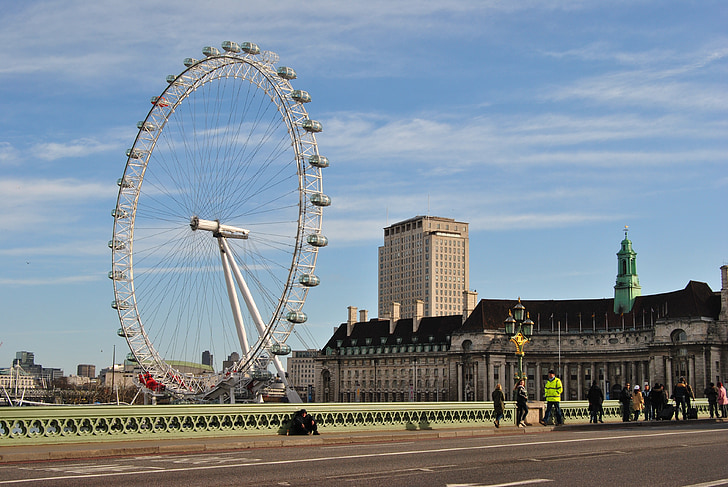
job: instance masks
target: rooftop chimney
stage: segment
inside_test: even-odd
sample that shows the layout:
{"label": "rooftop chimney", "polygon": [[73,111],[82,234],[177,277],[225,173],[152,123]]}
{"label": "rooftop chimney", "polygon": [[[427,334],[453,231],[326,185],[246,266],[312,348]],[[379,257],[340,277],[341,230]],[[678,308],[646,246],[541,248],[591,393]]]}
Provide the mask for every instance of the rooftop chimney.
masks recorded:
{"label": "rooftop chimney", "polygon": [[348,307],[347,330],[347,337],[351,335],[355,322],[356,324],[357,307],[350,306]]}
{"label": "rooftop chimney", "polygon": [[368,321],[368,311],[366,310],[360,310],[359,313],[359,322],[364,323]]}
{"label": "rooftop chimney", "polygon": [[477,297],[478,299],[477,291],[473,291],[465,290],[463,293],[463,298],[464,303],[463,312],[463,321],[464,323],[473,311],[477,304]]}
{"label": "rooftop chimney", "polygon": [[394,333],[397,321],[399,321],[400,317],[400,303],[396,302],[391,302],[391,312],[389,318],[389,325],[390,330],[389,331],[390,335]]}
{"label": "rooftop chimney", "polygon": [[419,299],[415,300],[415,311],[413,319],[413,333],[417,333],[420,323],[424,315],[424,301]]}

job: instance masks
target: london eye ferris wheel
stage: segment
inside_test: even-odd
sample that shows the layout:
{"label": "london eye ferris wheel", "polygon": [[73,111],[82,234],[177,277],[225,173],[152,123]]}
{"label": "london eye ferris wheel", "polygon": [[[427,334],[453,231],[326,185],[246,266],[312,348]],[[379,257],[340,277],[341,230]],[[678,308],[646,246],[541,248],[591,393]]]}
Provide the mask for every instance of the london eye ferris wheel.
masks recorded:
{"label": "london eye ferris wheel", "polygon": [[[307,320],[303,307],[309,289],[320,283],[315,271],[318,250],[329,243],[321,231],[323,208],[331,203],[322,186],[322,169],[328,167],[328,159],[319,153],[315,134],[323,129],[319,122],[310,118],[305,107],[312,100],[309,94],[290,85],[297,75],[291,67],[277,66],[278,56],[250,42],[225,41],[221,50],[205,46],[202,59],[185,58],[183,72],[167,77],[168,86],[151,100],[152,105],[129,151],[113,214],[112,269],[109,273],[115,296],[112,307],[117,311],[121,326],[118,333],[126,339],[131,351],[128,358],[139,364],[141,385],[181,396],[212,397],[214,392],[242,386],[253,392],[271,383],[276,374],[288,386],[279,356],[291,353],[286,341],[295,326]],[[240,358],[224,371],[200,365],[204,352],[222,358],[235,350]]]}

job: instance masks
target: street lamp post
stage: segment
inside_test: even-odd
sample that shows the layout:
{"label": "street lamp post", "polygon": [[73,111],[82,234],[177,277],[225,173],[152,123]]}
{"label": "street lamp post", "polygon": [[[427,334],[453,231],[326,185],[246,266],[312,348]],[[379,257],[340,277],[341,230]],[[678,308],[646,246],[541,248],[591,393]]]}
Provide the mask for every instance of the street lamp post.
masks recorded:
{"label": "street lamp post", "polygon": [[529,314],[525,312],[525,307],[523,306],[519,296],[517,305],[513,309],[513,313],[509,308],[509,314],[504,322],[506,334],[510,335],[510,341],[514,343],[516,348],[516,354],[518,361],[518,372],[515,378],[515,383],[522,379],[526,381],[527,377],[523,370],[524,345],[529,341],[533,331],[533,322],[530,318]]}

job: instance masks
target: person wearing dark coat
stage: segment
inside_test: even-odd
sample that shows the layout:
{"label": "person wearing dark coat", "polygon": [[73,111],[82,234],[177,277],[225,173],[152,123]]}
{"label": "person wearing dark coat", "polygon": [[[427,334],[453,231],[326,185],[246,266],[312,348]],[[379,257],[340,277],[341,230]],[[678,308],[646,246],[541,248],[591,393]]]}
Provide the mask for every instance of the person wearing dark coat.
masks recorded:
{"label": "person wearing dark coat", "polygon": [[623,422],[630,422],[632,396],[629,383],[627,383],[620,393],[619,400],[621,405],[622,419]]}
{"label": "person wearing dark coat", "polygon": [[705,390],[704,393],[708,401],[709,408],[710,418],[715,418],[719,417],[718,412],[718,400],[719,390],[712,381]]}
{"label": "person wearing dark coat", "polygon": [[319,435],[316,422],[312,416],[308,415],[306,409],[301,410],[296,412],[293,419],[292,428],[292,433],[295,435]]}
{"label": "person wearing dark coat", "polygon": [[517,411],[516,412],[516,421],[519,427],[525,427],[530,424],[525,422],[529,411],[528,402],[528,394],[525,386],[525,382],[522,378],[515,386],[516,400]]}
{"label": "person wearing dark coat", "polygon": [[598,422],[603,423],[603,409],[602,404],[604,399],[604,395],[602,390],[599,386],[597,381],[593,381],[592,385],[587,393],[587,397],[589,404],[590,418],[590,422],[595,424]]}
{"label": "person wearing dark coat", "polygon": [[500,422],[504,417],[505,403],[505,397],[502,388],[501,384],[497,384],[491,396],[494,404],[494,411],[495,419],[494,424],[496,428],[499,428]]}
{"label": "person wearing dark coat", "polygon": [[664,387],[661,383],[656,383],[652,389],[649,398],[653,411],[653,418],[657,420],[661,420],[661,413],[666,403],[666,399],[664,391]]}

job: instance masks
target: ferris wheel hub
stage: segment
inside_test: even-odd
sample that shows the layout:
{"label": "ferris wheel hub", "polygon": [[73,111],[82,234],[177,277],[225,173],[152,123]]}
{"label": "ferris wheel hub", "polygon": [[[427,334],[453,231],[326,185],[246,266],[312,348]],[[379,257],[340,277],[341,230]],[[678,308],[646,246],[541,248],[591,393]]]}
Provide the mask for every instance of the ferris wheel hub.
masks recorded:
{"label": "ferris wheel hub", "polygon": [[249,230],[222,224],[217,220],[214,221],[201,219],[197,216],[193,216],[190,221],[190,226],[193,231],[200,230],[204,230],[212,232],[214,236],[221,236],[227,238],[244,239],[248,239]]}

